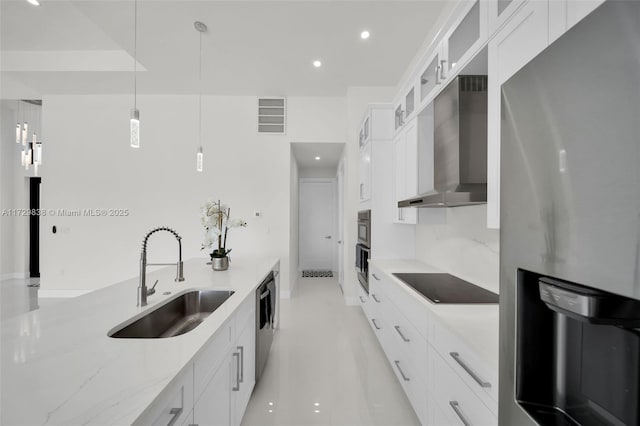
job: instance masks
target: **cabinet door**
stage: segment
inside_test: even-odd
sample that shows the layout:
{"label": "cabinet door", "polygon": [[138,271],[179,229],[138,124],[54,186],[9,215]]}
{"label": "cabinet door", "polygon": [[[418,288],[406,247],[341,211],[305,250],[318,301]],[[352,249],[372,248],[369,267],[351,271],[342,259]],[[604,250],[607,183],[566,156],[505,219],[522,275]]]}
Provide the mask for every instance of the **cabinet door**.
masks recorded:
{"label": "cabinet door", "polygon": [[465,9],[461,10],[462,19],[454,25],[445,38],[443,47],[447,53],[446,61],[443,63],[445,71],[444,76],[448,78],[455,74],[458,69],[471,59],[476,52],[487,39],[487,3],[476,0],[474,3],[468,4],[463,3]]}
{"label": "cabinet door", "polygon": [[364,147],[361,148],[360,152],[359,173],[360,177],[359,190],[359,201],[365,201],[371,199],[371,143],[367,143]]}
{"label": "cabinet door", "polygon": [[[492,33],[504,25],[526,0],[489,0],[487,3],[489,9],[488,14],[489,33]],[[540,0],[533,0],[538,1]]]}
{"label": "cabinet door", "polygon": [[[202,426],[229,426],[231,423],[231,374],[233,365],[236,361],[235,357],[228,356],[223,362],[215,374],[205,388],[202,394],[194,406],[193,417],[194,424]],[[235,376],[233,383],[235,386]]]}
{"label": "cabinet door", "polygon": [[394,204],[394,222],[399,223],[403,223],[403,213],[405,209],[398,208],[397,203],[403,196],[406,182],[405,179],[406,178],[404,170],[405,154],[406,150],[404,130],[396,136],[394,143],[393,166],[394,184],[394,198],[393,196]]}
{"label": "cabinet door", "polygon": [[240,424],[248,403],[255,384],[255,317],[251,317],[246,323],[243,331],[238,339],[236,346],[236,351],[240,354],[239,389],[233,394],[234,400],[234,424],[238,425]]}
{"label": "cabinet door", "polygon": [[430,58],[427,62],[428,64],[426,68],[421,75],[420,80],[420,98],[421,102],[434,97],[437,91],[441,88],[445,70],[443,68],[443,64],[446,64],[446,58],[442,51],[442,44],[439,44]]}
{"label": "cabinet door", "polygon": [[[418,196],[418,135],[417,120],[415,119],[406,124],[405,135],[404,163],[405,181],[403,199]],[[409,207],[404,209],[403,216],[405,223],[417,224],[417,209]]]}
{"label": "cabinet door", "polygon": [[549,0],[549,45],[602,4],[606,0]]}
{"label": "cabinet door", "polygon": [[548,44],[548,1],[529,0],[517,13],[495,36],[489,43],[488,54],[488,67],[489,75],[494,76],[488,80],[488,168],[487,172],[488,186],[487,227],[499,229],[500,189],[500,121],[501,85],[545,48]]}

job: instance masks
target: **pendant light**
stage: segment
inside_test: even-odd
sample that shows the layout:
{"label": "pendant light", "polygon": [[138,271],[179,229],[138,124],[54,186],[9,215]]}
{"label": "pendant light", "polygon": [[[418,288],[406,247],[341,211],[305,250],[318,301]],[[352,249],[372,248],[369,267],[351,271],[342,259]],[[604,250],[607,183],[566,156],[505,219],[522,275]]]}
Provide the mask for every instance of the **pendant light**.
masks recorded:
{"label": "pendant light", "polygon": [[130,115],[130,146],[133,148],[140,148],[140,130],[139,111],[137,108],[137,0],[134,0],[134,105]]}
{"label": "pendant light", "polygon": [[[33,105],[41,106],[39,101],[24,100],[19,101],[18,114],[18,122],[16,126],[16,143],[21,143],[24,147],[21,152],[21,164],[27,171],[34,165],[34,173],[37,177],[38,172],[38,168],[42,163],[42,141],[38,140],[37,133],[33,131],[30,142],[28,133],[29,129],[29,122],[33,123],[32,128],[39,131],[41,124],[40,120],[37,115],[41,113],[38,108],[34,108]],[[23,107],[23,102],[27,111],[25,114]],[[21,125],[20,120],[24,120]]]}
{"label": "pendant light", "polygon": [[198,128],[198,139],[199,147],[196,156],[196,169],[199,173],[203,171],[203,166],[204,156],[201,139],[202,127],[202,34],[207,31],[207,26],[203,23],[199,21],[195,21],[194,24],[195,29],[198,31],[199,35],[199,105]]}

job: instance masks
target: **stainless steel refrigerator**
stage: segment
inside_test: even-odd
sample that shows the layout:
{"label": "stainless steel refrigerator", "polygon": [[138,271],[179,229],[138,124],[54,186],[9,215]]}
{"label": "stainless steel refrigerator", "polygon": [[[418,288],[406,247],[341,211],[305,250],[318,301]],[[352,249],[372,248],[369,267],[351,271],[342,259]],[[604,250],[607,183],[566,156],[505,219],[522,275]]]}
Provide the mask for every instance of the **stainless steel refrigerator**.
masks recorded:
{"label": "stainless steel refrigerator", "polygon": [[604,425],[640,424],[640,231],[640,1],[609,1],[604,3],[535,58],[502,86],[501,166],[500,345],[500,392],[499,421],[501,425],[557,424]]}

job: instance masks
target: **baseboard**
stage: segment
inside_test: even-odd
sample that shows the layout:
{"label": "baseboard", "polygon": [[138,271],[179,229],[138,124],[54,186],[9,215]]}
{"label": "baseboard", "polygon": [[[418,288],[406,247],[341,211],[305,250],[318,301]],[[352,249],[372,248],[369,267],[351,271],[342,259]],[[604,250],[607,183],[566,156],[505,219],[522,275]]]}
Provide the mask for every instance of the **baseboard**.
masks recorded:
{"label": "baseboard", "polygon": [[28,274],[26,273],[21,273],[17,272],[19,273],[14,273],[2,274],[0,277],[0,281],[10,280],[17,279],[24,279],[28,278]]}
{"label": "baseboard", "polygon": [[63,290],[65,289],[57,290],[46,290],[40,289],[38,292],[38,298],[70,298],[77,297],[91,292],[94,290]]}

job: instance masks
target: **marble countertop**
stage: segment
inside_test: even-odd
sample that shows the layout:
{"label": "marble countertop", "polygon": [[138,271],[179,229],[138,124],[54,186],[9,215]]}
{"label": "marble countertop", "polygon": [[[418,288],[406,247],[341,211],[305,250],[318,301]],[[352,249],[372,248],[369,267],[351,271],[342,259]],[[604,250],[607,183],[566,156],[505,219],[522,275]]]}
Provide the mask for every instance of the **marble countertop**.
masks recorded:
{"label": "marble countertop", "polygon": [[461,339],[485,361],[487,365],[498,371],[499,347],[499,305],[441,304],[431,303],[420,294],[391,274],[394,273],[410,273],[414,272],[433,273],[445,272],[434,267],[415,260],[384,260],[372,259],[369,263],[386,274],[403,289],[414,298],[424,304],[437,319],[442,324]]}
{"label": "marble countertop", "polygon": [[[0,424],[15,425],[80,425],[131,424],[137,419],[177,374],[187,367],[203,346],[246,298],[252,294],[263,279],[278,263],[278,259],[234,258],[228,271],[213,272],[206,259],[191,259],[184,264],[185,282],[175,283],[175,266],[147,273],[149,287],[158,279],[156,293],[148,298],[148,307],[136,307],[137,278],[112,285],[72,299],[0,322],[1,364]],[[189,289],[212,288],[236,291],[231,297],[195,329],[183,335],[164,339],[116,339],[106,336],[110,329],[153,308],[163,301]],[[172,295],[162,295],[169,290]]]}

